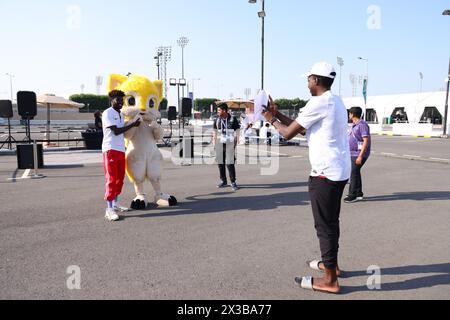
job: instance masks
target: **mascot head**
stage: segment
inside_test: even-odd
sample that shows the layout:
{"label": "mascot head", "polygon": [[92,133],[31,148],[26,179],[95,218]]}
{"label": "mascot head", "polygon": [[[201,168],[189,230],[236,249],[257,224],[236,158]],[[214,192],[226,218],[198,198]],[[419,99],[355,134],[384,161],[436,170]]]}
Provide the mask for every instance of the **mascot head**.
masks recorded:
{"label": "mascot head", "polygon": [[136,75],[125,76],[116,74],[111,74],[108,79],[108,91],[117,90],[122,90],[125,94],[123,112],[125,116],[144,112],[159,113],[158,111],[159,105],[163,98],[163,82],[159,80],[152,82],[148,79],[144,77]]}

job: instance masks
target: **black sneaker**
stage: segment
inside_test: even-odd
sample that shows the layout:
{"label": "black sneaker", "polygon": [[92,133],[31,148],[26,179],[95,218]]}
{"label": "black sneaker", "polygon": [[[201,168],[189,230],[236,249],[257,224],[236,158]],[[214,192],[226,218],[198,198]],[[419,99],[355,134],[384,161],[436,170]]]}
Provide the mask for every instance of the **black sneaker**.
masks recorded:
{"label": "black sneaker", "polygon": [[235,182],[233,184],[232,182],[231,188],[232,186],[232,190],[236,192],[239,188]]}
{"label": "black sneaker", "polygon": [[222,181],[222,182],[217,185],[217,188],[224,188],[228,186],[227,182]]}
{"label": "black sneaker", "polygon": [[353,203],[358,201],[358,198],[354,196],[348,196],[344,198],[344,202],[347,203]]}

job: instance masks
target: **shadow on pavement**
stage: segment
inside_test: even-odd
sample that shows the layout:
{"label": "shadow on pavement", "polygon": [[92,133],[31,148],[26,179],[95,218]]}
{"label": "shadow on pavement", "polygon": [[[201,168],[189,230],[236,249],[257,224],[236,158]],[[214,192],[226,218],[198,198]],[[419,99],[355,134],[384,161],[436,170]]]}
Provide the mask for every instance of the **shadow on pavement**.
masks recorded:
{"label": "shadow on pavement", "polygon": [[[285,192],[268,195],[239,196],[239,191],[236,193],[224,192],[220,192],[202,195],[191,196],[186,199],[188,202],[179,203],[178,206],[167,209],[168,211],[157,213],[146,213],[140,214],[133,212],[136,214],[127,214],[123,219],[132,218],[142,218],[183,215],[196,214],[211,214],[243,210],[252,211],[258,211],[271,210],[287,206],[304,206],[309,205],[309,196],[308,192]],[[267,184],[249,185],[241,186],[241,189],[250,188],[279,189],[294,188],[307,185],[307,183],[298,182],[294,183]],[[146,209],[157,209],[153,205]],[[215,197],[205,199],[204,197]],[[226,197],[231,195],[233,197]]]}
{"label": "shadow on pavement", "polygon": [[308,186],[308,182],[288,182],[290,183],[264,184],[246,184],[240,185],[239,183],[239,188],[242,189],[280,189],[291,188],[302,187],[306,187]]}
{"label": "shadow on pavement", "polygon": [[43,169],[65,169],[78,168],[82,168],[85,166],[81,164],[58,164],[56,165],[45,165]]}
{"label": "shadow on pavement", "polygon": [[432,192],[407,192],[395,193],[391,195],[378,196],[370,197],[364,197],[364,200],[369,202],[382,201],[408,200],[424,201],[429,200],[446,200],[450,199],[450,192],[442,191],[434,191],[436,192],[430,191]]}
{"label": "shadow on pavement", "polygon": [[[378,292],[401,291],[412,290],[424,288],[428,288],[441,285],[450,285],[450,263],[442,263],[444,264],[422,265],[413,265],[400,267],[382,268],[381,271],[381,276],[392,275],[412,275],[416,274],[439,273],[439,274],[416,278],[398,282],[387,283],[381,282],[381,290],[370,290],[367,285],[359,286],[341,286],[341,294],[348,294],[356,292],[369,292],[373,291]],[[364,276],[368,277],[372,275],[365,271],[345,271],[345,278]]]}

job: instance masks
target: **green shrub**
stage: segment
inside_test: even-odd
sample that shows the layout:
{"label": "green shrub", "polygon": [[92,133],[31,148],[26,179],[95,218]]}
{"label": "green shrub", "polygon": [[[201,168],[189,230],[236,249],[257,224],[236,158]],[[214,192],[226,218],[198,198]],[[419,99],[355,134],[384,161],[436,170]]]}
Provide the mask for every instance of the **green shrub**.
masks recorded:
{"label": "green shrub", "polygon": [[109,97],[106,95],[83,94],[74,94],[69,97],[69,100],[79,103],[81,103],[85,105],[86,106],[82,108],[81,107],[80,112],[93,112],[97,110],[102,111],[106,110],[109,106]]}

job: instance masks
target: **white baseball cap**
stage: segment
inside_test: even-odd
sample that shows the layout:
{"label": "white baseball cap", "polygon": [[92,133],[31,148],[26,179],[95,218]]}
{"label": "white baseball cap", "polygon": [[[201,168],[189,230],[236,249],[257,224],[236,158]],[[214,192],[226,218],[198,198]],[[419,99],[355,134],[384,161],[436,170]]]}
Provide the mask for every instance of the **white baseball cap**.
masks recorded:
{"label": "white baseball cap", "polygon": [[302,77],[308,77],[312,75],[322,76],[325,77],[333,79],[335,78],[336,74],[334,67],[330,64],[326,62],[320,62],[315,64],[314,64],[309,72],[302,74]]}

